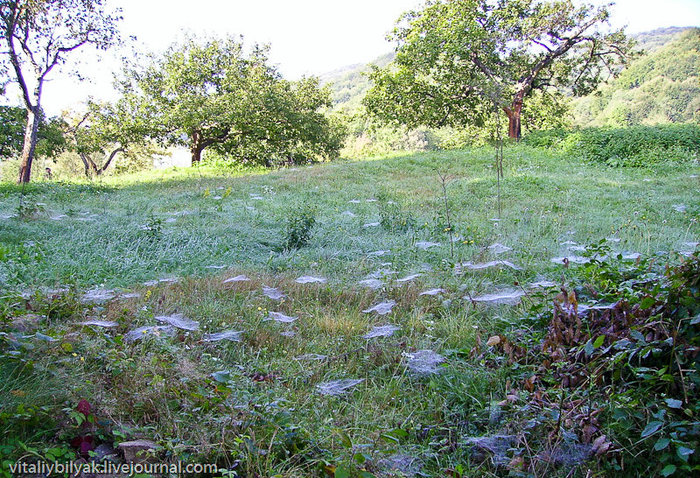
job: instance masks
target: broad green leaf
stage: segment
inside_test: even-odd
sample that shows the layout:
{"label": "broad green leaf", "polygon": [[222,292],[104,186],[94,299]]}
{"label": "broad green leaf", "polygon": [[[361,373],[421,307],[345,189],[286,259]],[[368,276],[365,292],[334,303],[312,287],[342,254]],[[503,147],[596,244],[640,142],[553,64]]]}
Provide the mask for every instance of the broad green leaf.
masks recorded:
{"label": "broad green leaf", "polygon": [[605,336],[603,335],[602,335],[598,337],[597,338],[593,344],[594,349],[595,348],[598,348],[602,346],[605,340]]}
{"label": "broad green leaf", "polygon": [[649,436],[657,431],[662,427],[664,423],[660,421],[651,421],[653,422],[649,422],[643,431],[640,438],[644,438]]}
{"label": "broad green leaf", "polygon": [[695,450],[693,449],[682,446],[677,447],[677,455],[683,460],[687,462],[688,458],[691,454],[695,453]]}
{"label": "broad green leaf", "polygon": [[675,473],[676,469],[676,465],[669,464],[661,470],[660,474],[665,477],[667,477]]}
{"label": "broad green leaf", "polygon": [[661,450],[665,449],[669,444],[671,439],[663,437],[658,440],[654,446],[654,450],[658,451]]}
{"label": "broad green leaf", "polygon": [[675,399],[668,398],[664,400],[666,403],[670,408],[679,409],[682,407],[682,401]]}
{"label": "broad green leaf", "polygon": [[335,470],[334,477],[337,478],[349,478],[352,476],[350,471],[346,468],[342,466],[338,466]]}

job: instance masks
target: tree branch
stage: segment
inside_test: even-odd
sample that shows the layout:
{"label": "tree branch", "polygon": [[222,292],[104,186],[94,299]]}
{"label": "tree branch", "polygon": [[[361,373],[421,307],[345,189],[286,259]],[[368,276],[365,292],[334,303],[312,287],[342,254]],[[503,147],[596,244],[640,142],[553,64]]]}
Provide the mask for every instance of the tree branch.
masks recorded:
{"label": "tree branch", "polygon": [[8,52],[10,57],[10,62],[16,74],[18,84],[19,84],[26,107],[32,109],[34,106],[31,99],[26,81],[14,46],[13,38],[9,36],[8,40],[10,52]]}
{"label": "tree branch", "polygon": [[98,175],[102,174],[109,166],[112,161],[119,152],[124,152],[124,148],[121,146],[119,146],[111,152],[106,162],[97,172]]}

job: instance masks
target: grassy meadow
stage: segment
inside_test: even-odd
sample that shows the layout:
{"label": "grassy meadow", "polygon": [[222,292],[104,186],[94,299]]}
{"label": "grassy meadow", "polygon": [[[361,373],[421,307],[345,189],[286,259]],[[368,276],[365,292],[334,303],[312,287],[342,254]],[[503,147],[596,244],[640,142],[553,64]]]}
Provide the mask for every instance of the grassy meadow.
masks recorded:
{"label": "grassy meadow", "polygon": [[[639,404],[640,417],[621,418],[589,387],[559,397],[531,399],[538,390],[515,386],[537,373],[539,364],[515,359],[504,343],[535,349],[545,335],[553,298],[561,289],[576,290],[580,302],[605,301],[585,285],[598,280],[595,251],[603,251],[616,266],[650,271],[680,263],[700,239],[699,167],[695,163],[644,168],[614,168],[585,164],[523,146],[507,147],[499,195],[492,149],[423,153],[358,161],[343,161],[272,171],[231,172],[202,168],[164,170],[85,183],[0,184],[0,432],[0,462],[29,457],[69,457],[76,453],[75,439],[110,445],[140,438],[156,441],[161,459],[215,462],[234,476],[597,476],[658,473],[660,460],[633,460],[645,444],[624,431],[652,422]],[[199,323],[198,330],[169,329],[131,342],[127,334],[138,327],[160,325],[154,318],[179,313]],[[601,415],[594,432],[573,415],[562,418],[565,401]],[[317,385],[340,379],[362,380],[338,395],[321,394]],[[422,373],[408,364],[425,349],[443,357]],[[519,293],[516,306],[478,298],[502,291]],[[238,341],[209,341],[206,335],[226,330],[240,332]],[[390,336],[364,338],[373,327],[391,324],[399,328]],[[396,302],[390,313],[362,312],[383,301]],[[286,296],[278,301],[263,295],[263,287],[276,288]],[[272,311],[297,319],[288,323],[268,319]],[[321,277],[327,282],[300,284],[299,276]],[[75,412],[81,399],[90,403],[90,414]],[[111,327],[80,324],[88,320],[113,322]],[[107,299],[91,299],[90,293],[109,292]],[[240,274],[251,280],[223,283]],[[536,289],[529,285],[544,280],[553,283]],[[301,236],[301,248],[285,247]],[[381,280],[373,289],[360,280]],[[419,295],[437,287],[436,295]]]}

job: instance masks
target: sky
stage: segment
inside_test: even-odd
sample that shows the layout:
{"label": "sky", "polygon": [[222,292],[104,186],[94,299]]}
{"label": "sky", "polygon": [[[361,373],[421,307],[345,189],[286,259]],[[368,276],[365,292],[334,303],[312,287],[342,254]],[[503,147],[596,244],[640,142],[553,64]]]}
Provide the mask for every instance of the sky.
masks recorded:
{"label": "sky", "polygon": [[[270,59],[288,79],[296,79],[305,74],[322,74],[349,65],[369,62],[394,48],[385,38],[401,14],[422,4],[421,0],[194,0],[106,0],[108,5],[121,8],[124,19],[120,27],[123,37],[135,36],[138,51],[162,51],[186,33],[219,35],[242,34],[246,43],[269,43],[271,47]],[[112,86],[113,72],[119,71],[119,51],[98,59],[91,51],[81,51],[79,57],[88,81],[79,82],[74,78],[54,73],[44,92],[44,107],[49,115],[58,114],[64,109],[73,107],[90,96],[109,100],[115,98]],[[667,26],[700,26],[700,0],[618,0],[613,10],[612,22],[614,26],[626,25],[628,32],[634,33]]]}

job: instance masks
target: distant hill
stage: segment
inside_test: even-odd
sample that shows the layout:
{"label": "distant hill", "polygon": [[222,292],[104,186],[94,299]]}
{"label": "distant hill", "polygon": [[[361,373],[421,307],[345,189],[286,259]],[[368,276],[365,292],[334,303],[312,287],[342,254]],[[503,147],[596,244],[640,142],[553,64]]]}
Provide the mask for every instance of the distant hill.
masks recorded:
{"label": "distant hill", "polygon": [[353,65],[320,75],[320,78],[323,84],[330,84],[332,95],[332,99],[336,110],[347,111],[352,111],[359,107],[361,101],[371,84],[366,74],[371,71],[371,65],[375,65],[379,67],[383,67],[389,64],[395,56],[393,52],[390,52],[381,56],[368,64],[359,64]]}
{"label": "distant hill", "polygon": [[[589,96],[572,100],[573,122],[578,125],[616,125],[697,121],[700,107],[700,80],[698,76],[700,69],[700,29],[689,27],[668,27],[633,35],[639,50],[643,50],[645,55],[635,60],[619,77],[604,85]],[[349,66],[321,75],[322,82],[331,85],[332,97],[336,110],[350,112],[355,111],[360,105],[362,99],[371,85],[366,75],[372,64],[382,67],[390,63],[394,57],[394,52],[388,53],[365,65],[359,64]]]}
{"label": "distant hill", "polygon": [[632,36],[637,43],[637,49],[642,50],[649,54],[653,53],[657,50],[675,39],[679,34],[694,29],[691,27],[665,27],[633,35]]}
{"label": "distant hill", "polygon": [[574,100],[572,104],[572,112],[576,124],[582,126],[627,126],[639,124],[682,123],[700,120],[700,28],[669,28],[644,33],[638,37],[639,46],[645,50],[646,54],[632,62],[617,78],[602,86],[594,93],[586,97]]}

